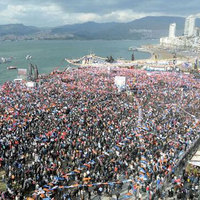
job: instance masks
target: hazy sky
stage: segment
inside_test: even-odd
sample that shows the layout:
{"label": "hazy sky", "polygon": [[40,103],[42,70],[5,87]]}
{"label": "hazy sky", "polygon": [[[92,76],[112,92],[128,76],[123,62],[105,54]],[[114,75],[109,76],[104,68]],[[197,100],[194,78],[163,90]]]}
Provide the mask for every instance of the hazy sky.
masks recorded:
{"label": "hazy sky", "polygon": [[102,22],[126,22],[143,17],[148,16],[188,16],[188,15],[200,13],[200,0],[0,0],[0,24],[17,23],[22,23],[26,25],[43,26],[57,26],[66,24],[81,23],[89,21]]}

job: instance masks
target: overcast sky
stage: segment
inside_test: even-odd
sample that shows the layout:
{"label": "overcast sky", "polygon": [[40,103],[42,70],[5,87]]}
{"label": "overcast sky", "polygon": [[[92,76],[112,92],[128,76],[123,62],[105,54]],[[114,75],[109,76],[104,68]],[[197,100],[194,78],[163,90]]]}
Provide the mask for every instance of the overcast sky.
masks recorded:
{"label": "overcast sky", "polygon": [[43,26],[47,27],[58,26],[66,24],[81,23],[89,21],[102,22],[126,22],[130,21],[147,16],[182,16],[184,17],[189,15],[194,14],[200,13],[200,0],[0,0],[0,24],[18,23],[22,23],[26,25],[30,25],[42,27]]}

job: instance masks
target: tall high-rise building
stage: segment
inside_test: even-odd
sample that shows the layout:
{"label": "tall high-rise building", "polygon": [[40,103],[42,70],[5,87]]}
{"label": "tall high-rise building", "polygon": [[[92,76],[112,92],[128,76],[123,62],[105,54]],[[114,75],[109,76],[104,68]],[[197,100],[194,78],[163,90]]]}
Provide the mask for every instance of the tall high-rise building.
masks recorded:
{"label": "tall high-rise building", "polygon": [[176,29],[176,23],[172,23],[171,25],[170,23],[169,30],[169,38],[174,38],[175,37]]}
{"label": "tall high-rise building", "polygon": [[195,37],[200,37],[200,28],[199,27],[195,27],[194,34]]}
{"label": "tall high-rise building", "polygon": [[190,37],[194,35],[195,25],[195,17],[194,16],[190,16],[186,18],[185,21],[184,35]]}

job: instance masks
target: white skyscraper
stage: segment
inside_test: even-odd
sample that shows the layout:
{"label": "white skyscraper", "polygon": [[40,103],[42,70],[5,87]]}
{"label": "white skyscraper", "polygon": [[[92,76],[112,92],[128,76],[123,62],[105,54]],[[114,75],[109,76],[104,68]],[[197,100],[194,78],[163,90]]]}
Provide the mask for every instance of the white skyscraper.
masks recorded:
{"label": "white skyscraper", "polygon": [[194,16],[190,16],[186,18],[185,22],[184,35],[190,37],[194,35],[195,25],[195,17]]}
{"label": "white skyscraper", "polygon": [[170,23],[169,30],[169,38],[174,38],[175,37],[176,29],[176,23],[172,23],[171,25]]}
{"label": "white skyscraper", "polygon": [[195,27],[194,34],[195,37],[200,37],[200,28],[199,27]]}

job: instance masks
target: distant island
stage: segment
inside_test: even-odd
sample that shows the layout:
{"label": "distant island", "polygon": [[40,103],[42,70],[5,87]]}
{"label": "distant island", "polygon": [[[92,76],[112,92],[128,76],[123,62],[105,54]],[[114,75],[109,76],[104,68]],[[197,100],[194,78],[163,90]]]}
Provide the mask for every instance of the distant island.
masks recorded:
{"label": "distant island", "polygon": [[[40,28],[32,26],[26,26],[22,24],[16,24],[0,25],[0,40],[2,41],[9,40],[13,41],[18,40],[67,40],[71,39],[78,40],[94,40],[98,39],[109,40],[117,40],[128,39],[132,40],[149,39],[158,39],[164,36],[168,33],[168,25],[171,23],[176,23],[178,28],[176,31],[179,35],[183,34],[185,18],[180,17],[156,16],[152,17],[146,17],[139,19],[126,23],[115,23],[117,22],[104,23],[88,22],[81,24],[75,24],[49,28]],[[196,23],[200,26],[200,20],[198,19]]]}

